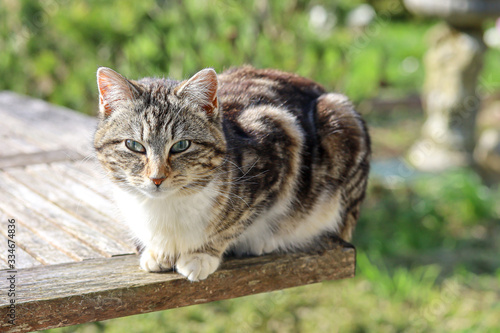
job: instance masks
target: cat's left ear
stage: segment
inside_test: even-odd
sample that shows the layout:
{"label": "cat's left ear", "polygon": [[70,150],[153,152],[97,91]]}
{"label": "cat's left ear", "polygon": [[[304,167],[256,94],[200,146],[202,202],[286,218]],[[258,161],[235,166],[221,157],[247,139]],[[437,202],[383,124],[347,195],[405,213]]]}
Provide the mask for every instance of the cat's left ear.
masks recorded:
{"label": "cat's left ear", "polygon": [[179,86],[175,88],[174,93],[181,98],[187,98],[191,102],[197,104],[209,115],[216,115],[218,108],[218,100],[217,96],[218,86],[218,81],[216,72],[211,68],[207,68],[200,71],[188,80],[180,84]]}

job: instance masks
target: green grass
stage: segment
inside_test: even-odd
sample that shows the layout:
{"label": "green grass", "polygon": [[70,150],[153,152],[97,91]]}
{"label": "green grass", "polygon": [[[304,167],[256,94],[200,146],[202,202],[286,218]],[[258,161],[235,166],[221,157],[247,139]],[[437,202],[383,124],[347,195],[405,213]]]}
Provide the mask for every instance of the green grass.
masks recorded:
{"label": "green grass", "polygon": [[[7,89],[34,96],[90,114],[96,114],[96,100],[95,73],[98,66],[109,66],[132,78],[147,76],[166,76],[178,79],[184,78],[205,67],[213,67],[218,71],[233,66],[249,63],[257,67],[271,67],[295,72],[319,81],[328,88],[346,92],[355,102],[380,94],[380,83],[391,86],[396,93],[402,94],[417,87],[422,80],[421,66],[414,72],[408,73],[401,70],[401,62],[409,56],[420,59],[425,49],[424,34],[431,24],[427,22],[398,22],[399,11],[390,11],[391,15],[374,22],[371,29],[359,33],[343,25],[346,13],[361,1],[317,1],[313,4],[308,1],[268,1],[268,7],[253,1],[221,0],[166,2],[147,0],[140,1],[130,0],[101,2],[94,0],[69,2],[21,0],[16,2],[10,1],[0,3],[0,18],[4,23],[0,28],[0,45],[2,52],[0,59],[0,71],[5,79],[0,80],[0,89]],[[337,24],[330,30],[318,30],[309,25],[309,11],[315,3],[337,16]]]}
{"label": "green grass", "polygon": [[[229,67],[249,63],[257,67],[271,67],[299,73],[316,80],[328,88],[346,93],[357,103],[376,96],[399,97],[418,91],[422,84],[424,73],[421,60],[427,48],[426,33],[434,22],[407,19],[398,0],[371,1],[379,10],[380,16],[364,31],[353,30],[343,24],[348,11],[363,1],[288,1],[270,0],[267,7],[252,1],[222,0],[163,2],[152,0],[135,1],[131,0],[101,2],[96,0],[68,2],[53,1],[21,0],[0,2],[0,46],[2,53],[0,60],[0,89],[6,89],[41,98],[90,114],[95,114],[97,94],[95,83],[95,73],[98,66],[109,66],[131,78],[150,76],[166,76],[178,79],[185,78],[202,68],[211,66],[220,71]],[[314,4],[322,5],[330,14],[335,13],[338,23],[330,30],[318,30],[309,25],[309,12]],[[498,88],[499,50],[487,54],[482,86],[488,92]]]}
{"label": "green grass", "polygon": [[[71,2],[26,0],[0,2],[0,48],[2,52],[0,59],[0,90],[6,89],[40,98],[90,114],[95,114],[97,95],[95,83],[95,73],[98,66],[109,66],[131,78],[150,76],[166,76],[178,79],[185,78],[202,68],[213,67],[218,71],[234,66],[249,63],[257,67],[271,67],[298,73],[316,80],[328,88],[343,92],[357,103],[372,97],[398,97],[417,92],[422,85],[424,74],[422,59],[427,47],[426,33],[435,22],[412,20],[403,10],[399,0],[370,1],[381,13],[368,29],[359,32],[343,25],[348,11],[364,1],[339,0],[335,2],[320,0],[313,2],[303,0],[291,1],[272,0],[259,2],[231,0],[187,0],[182,2],[146,0],[101,1],[89,0]],[[486,56],[484,74],[480,84],[484,92],[490,93],[499,88],[500,50],[491,50]],[[309,24],[309,14],[313,5],[320,5],[337,18],[337,24],[331,29],[318,30]]]}

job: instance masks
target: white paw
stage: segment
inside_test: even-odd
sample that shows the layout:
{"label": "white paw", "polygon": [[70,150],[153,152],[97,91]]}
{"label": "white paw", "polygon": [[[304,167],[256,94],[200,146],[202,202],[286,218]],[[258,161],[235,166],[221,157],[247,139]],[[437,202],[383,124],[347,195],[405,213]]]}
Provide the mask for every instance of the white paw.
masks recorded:
{"label": "white paw", "polygon": [[182,254],[179,258],[176,263],[176,268],[177,272],[178,272],[186,277],[191,281],[197,281],[206,279],[207,277],[217,269],[220,263],[220,258],[208,254],[200,253],[193,253],[191,254]]}
{"label": "white paw", "polygon": [[168,270],[172,268],[172,264],[169,258],[166,254],[161,251],[154,251],[150,249],[146,248],[142,254],[140,258],[140,266],[144,271],[151,272],[159,272]]}

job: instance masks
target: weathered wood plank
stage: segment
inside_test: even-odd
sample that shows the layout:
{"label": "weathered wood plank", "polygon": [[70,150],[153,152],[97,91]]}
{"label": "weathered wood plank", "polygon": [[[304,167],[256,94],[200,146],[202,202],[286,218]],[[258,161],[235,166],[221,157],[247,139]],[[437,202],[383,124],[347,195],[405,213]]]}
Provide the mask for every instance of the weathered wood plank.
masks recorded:
{"label": "weathered wood plank", "polygon": [[[0,330],[8,332],[23,332],[63,326],[185,306],[265,292],[328,280],[353,277],[355,272],[355,249],[347,244],[333,243],[328,249],[318,252],[266,256],[240,259],[232,258],[227,259],[220,269],[203,282],[192,283],[175,273],[153,274],[139,270],[137,257],[132,255],[105,259],[90,260],[78,263],[20,270],[17,274],[16,325],[13,326],[6,322],[0,323]],[[5,319],[9,309],[9,300],[3,297],[0,301],[0,316]],[[0,271],[0,279],[5,281],[9,275],[6,271]]]}
{"label": "weathered wood plank", "polygon": [[26,141],[34,144],[34,143],[44,151],[56,150],[65,148],[68,149],[60,140],[54,140],[52,137],[53,135],[45,133],[42,131],[32,127],[33,125],[11,117],[10,115],[5,113],[2,109],[0,104],[0,114],[2,121],[2,125],[4,129],[8,129],[8,134],[17,137],[22,138]]}
{"label": "weathered wood plank", "polygon": [[16,149],[17,153],[33,153],[38,152],[41,150],[39,146],[36,145],[36,143],[27,142],[27,141],[20,137],[9,136],[8,140],[10,145],[14,148]]}
{"label": "weathered wood plank", "polygon": [[14,144],[12,139],[11,141],[8,136],[9,135],[1,135],[0,133],[0,139],[2,142],[2,144],[5,144],[5,150],[4,148],[0,156],[5,155],[10,155],[14,154],[19,153],[19,148],[18,150],[16,146],[15,148],[15,142]]}
{"label": "weathered wood plank", "polygon": [[53,186],[65,189],[66,192],[70,193],[75,197],[80,199],[86,205],[94,209],[104,215],[112,219],[113,219],[113,212],[115,207],[114,203],[107,198],[93,191],[86,186],[74,181],[70,178],[66,177],[60,173],[54,172],[47,166],[40,165],[37,169],[37,176],[45,179],[53,185]]}
{"label": "weathered wood plank", "polygon": [[0,154],[0,157],[8,155],[14,155],[22,153],[31,153],[38,152],[41,150],[40,148],[28,143],[20,138],[14,136],[9,133],[3,133],[2,134],[0,130],[0,139],[2,143],[2,150]]}
{"label": "weathered wood plank", "polygon": [[[29,268],[42,265],[42,263],[38,261],[19,246],[17,239],[17,237],[14,237],[14,241],[16,242],[16,247],[14,252],[15,258],[15,267],[18,269],[25,268]],[[0,251],[0,257],[2,260],[0,264],[0,270],[7,269],[9,268],[8,264],[8,257],[9,253],[7,251],[7,245],[5,245],[5,248]],[[7,244],[7,237],[2,233],[0,233],[0,240],[1,244]],[[1,226],[5,225],[3,222]],[[2,214],[0,211],[0,217]],[[5,224],[7,221],[5,219]]]}
{"label": "weathered wood plank", "polygon": [[51,166],[61,174],[65,175],[82,184],[104,197],[112,201],[111,185],[109,181],[100,170],[96,160],[90,160],[88,161],[80,161],[73,163],[64,162],[54,163]]}
{"label": "weathered wood plank", "polygon": [[[76,198],[70,193],[59,187],[55,186],[44,177],[40,177],[39,170],[44,170],[49,167],[45,165],[35,165],[22,169],[9,169],[7,173],[30,188],[38,194],[48,200],[54,205],[59,207],[85,224],[90,228],[99,232],[102,236],[114,241],[121,254],[128,254],[135,253],[135,249],[132,245],[132,238],[123,224],[102,214],[92,208],[85,205],[83,201]],[[115,252],[108,255],[118,254]],[[58,172],[56,169],[51,172]],[[74,238],[73,241],[78,241]]]}
{"label": "weathered wood plank", "polygon": [[55,162],[62,161],[74,161],[83,159],[83,156],[73,151],[65,149],[58,150],[46,151],[31,153],[26,153],[0,156],[0,169],[38,164]]}
{"label": "weathered wood plank", "polygon": [[[63,263],[98,257],[103,257],[100,253],[94,249],[84,244],[77,238],[59,227],[57,223],[51,219],[47,219],[31,209],[29,202],[23,202],[9,192],[9,188],[4,187],[3,176],[0,179],[0,188],[3,189],[0,193],[0,209],[11,218],[15,218],[18,226],[18,233],[22,239],[35,240],[25,244],[21,243],[31,253],[43,257],[46,264],[55,263]],[[24,262],[20,262],[20,268],[24,266]],[[37,239],[42,238],[43,242]],[[123,253],[130,253],[128,251]]]}
{"label": "weathered wood plank", "polygon": [[[28,225],[36,224],[36,221],[29,218],[30,211],[25,211],[9,212],[12,206],[2,200],[5,197],[0,198],[0,217],[3,221],[7,221],[8,218],[16,218],[16,243],[18,248],[21,248],[40,263],[46,265],[73,262],[77,259],[70,257],[55,247],[49,242],[29,229]],[[28,267],[33,263],[28,259],[24,260],[20,257],[17,264],[18,269]],[[7,229],[3,228],[0,233],[7,237]],[[29,224],[24,224],[23,221],[29,221]],[[6,192],[0,191],[0,196]],[[61,238],[61,242],[65,243],[65,240]],[[41,229],[41,231],[46,231],[45,229]]]}
{"label": "weathered wood plank", "polygon": [[[51,202],[35,192],[27,186],[23,184],[22,179],[6,177],[1,177],[2,187],[6,188],[16,198],[25,202],[25,206],[28,207],[38,215],[46,220],[53,222],[54,227],[58,227],[74,237],[87,246],[97,256],[109,256],[113,254],[123,254],[122,248],[116,245],[116,243],[106,237],[99,231],[91,228],[81,221],[69,214],[59,207],[52,204]],[[92,254],[90,257],[94,257]]]}
{"label": "weathered wood plank", "polygon": [[10,92],[4,91],[0,93],[0,114],[4,128],[17,136],[24,138],[29,142],[36,142],[37,146],[41,146],[46,150],[69,149],[77,152],[85,156],[91,152],[91,142],[92,134],[96,124],[97,119],[74,112],[68,109],[50,104],[41,100],[31,98]]}

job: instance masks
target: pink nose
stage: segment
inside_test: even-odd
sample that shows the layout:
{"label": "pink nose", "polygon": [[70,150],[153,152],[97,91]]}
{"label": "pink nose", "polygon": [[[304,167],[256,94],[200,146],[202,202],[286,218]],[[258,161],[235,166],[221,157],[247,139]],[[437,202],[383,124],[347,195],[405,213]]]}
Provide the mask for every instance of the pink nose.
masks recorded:
{"label": "pink nose", "polygon": [[161,185],[161,184],[166,178],[167,177],[163,177],[159,178],[151,178],[152,182],[157,186]]}

